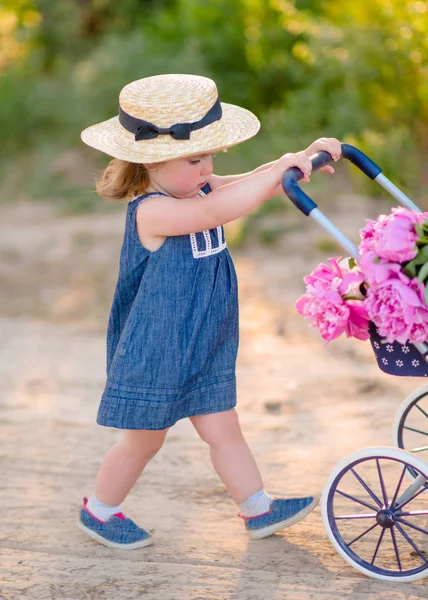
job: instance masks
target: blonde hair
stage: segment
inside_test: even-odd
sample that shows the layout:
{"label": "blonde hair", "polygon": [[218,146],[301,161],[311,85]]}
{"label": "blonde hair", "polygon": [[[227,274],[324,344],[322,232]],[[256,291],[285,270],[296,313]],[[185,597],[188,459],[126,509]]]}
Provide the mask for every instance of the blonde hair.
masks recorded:
{"label": "blonde hair", "polygon": [[149,170],[144,164],[130,162],[115,158],[111,160],[95,183],[97,193],[102,197],[106,199],[122,200],[128,198],[135,197],[144,193],[150,184]]}

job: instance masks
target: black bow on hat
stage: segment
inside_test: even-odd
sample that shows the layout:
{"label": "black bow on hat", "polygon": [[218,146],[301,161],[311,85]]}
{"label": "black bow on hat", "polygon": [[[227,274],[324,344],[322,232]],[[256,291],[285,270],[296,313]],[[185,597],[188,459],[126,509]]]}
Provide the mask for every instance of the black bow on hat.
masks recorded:
{"label": "black bow on hat", "polygon": [[168,135],[177,140],[185,140],[190,139],[190,135],[192,131],[200,129],[220,119],[222,115],[222,109],[219,97],[214,104],[204,116],[203,118],[198,121],[191,123],[177,123],[168,128],[161,128],[152,123],[132,116],[127,113],[119,106],[119,121],[124,128],[135,134],[135,141],[153,139],[161,135]]}
{"label": "black bow on hat", "polygon": [[173,125],[169,128],[161,128],[149,122],[145,122],[136,128],[135,133],[135,140],[137,141],[145,139],[151,139],[155,138],[159,135],[171,135],[174,139],[181,140],[190,139],[191,127],[191,123],[180,123]]}

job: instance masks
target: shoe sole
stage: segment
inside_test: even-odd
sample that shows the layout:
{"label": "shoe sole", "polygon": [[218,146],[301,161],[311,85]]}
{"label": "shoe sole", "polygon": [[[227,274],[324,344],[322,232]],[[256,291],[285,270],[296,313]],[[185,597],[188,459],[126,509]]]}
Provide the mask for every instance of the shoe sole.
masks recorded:
{"label": "shoe sole", "polygon": [[264,538],[269,536],[278,531],[286,528],[300,521],[313,511],[319,502],[319,497],[315,497],[313,501],[303,509],[291,517],[287,519],[257,530],[248,532],[250,538],[255,540]]}
{"label": "shoe sole", "polygon": [[149,536],[143,540],[132,543],[127,544],[123,544],[117,543],[107,540],[98,534],[94,532],[78,521],[77,524],[78,528],[80,529],[87,535],[103,545],[107,547],[112,548],[126,550],[130,550],[148,546],[153,543],[153,539]]}

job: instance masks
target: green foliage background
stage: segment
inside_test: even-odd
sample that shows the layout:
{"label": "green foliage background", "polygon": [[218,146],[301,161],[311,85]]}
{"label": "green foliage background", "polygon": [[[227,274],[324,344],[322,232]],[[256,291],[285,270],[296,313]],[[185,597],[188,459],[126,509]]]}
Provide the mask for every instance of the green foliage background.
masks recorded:
{"label": "green foliage background", "polygon": [[[255,139],[218,158],[218,173],[248,170],[287,151],[298,151],[320,136],[333,136],[356,145],[381,164],[386,174],[422,203],[428,195],[428,1],[418,0],[209,0],[11,0],[0,3],[0,125],[2,148],[0,159],[0,199],[4,202],[23,197],[60,197],[69,208],[77,210],[96,207],[97,201],[90,189],[92,171],[105,165],[109,157],[86,148],[80,140],[80,131],[89,125],[116,115],[119,90],[129,81],[157,73],[178,72],[208,75],[216,80],[222,100],[239,104],[255,112],[262,121],[262,132]],[[59,160],[60,156],[81,157],[73,177]]]}

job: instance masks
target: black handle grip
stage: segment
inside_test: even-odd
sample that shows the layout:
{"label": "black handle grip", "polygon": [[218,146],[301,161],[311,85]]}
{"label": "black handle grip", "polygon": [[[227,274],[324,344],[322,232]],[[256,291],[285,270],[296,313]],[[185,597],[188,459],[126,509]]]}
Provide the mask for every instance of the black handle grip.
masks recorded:
{"label": "black handle grip", "polygon": [[[292,167],[283,174],[282,185],[285,193],[294,204],[307,216],[309,215],[314,208],[317,208],[317,204],[301,189],[297,182],[304,176],[300,168]],[[370,178],[374,179],[382,172],[381,168],[361,151],[354,147],[348,144],[342,144],[342,157],[348,159]],[[331,156],[328,152],[322,151],[312,157],[312,166],[313,170],[317,170],[328,164],[333,160]]]}
{"label": "black handle grip", "polygon": [[[293,167],[284,172],[282,183],[284,191],[291,201],[307,216],[308,216],[313,209],[317,207],[317,205],[300,187],[297,182],[304,177],[301,170],[297,167]],[[331,156],[328,152],[322,151],[312,156],[312,166],[313,170],[317,170],[333,161]]]}
{"label": "black handle grip", "polygon": [[371,159],[365,154],[354,146],[347,144],[342,144],[342,157],[347,159],[360,169],[366,175],[373,180],[382,172],[382,169]]}

